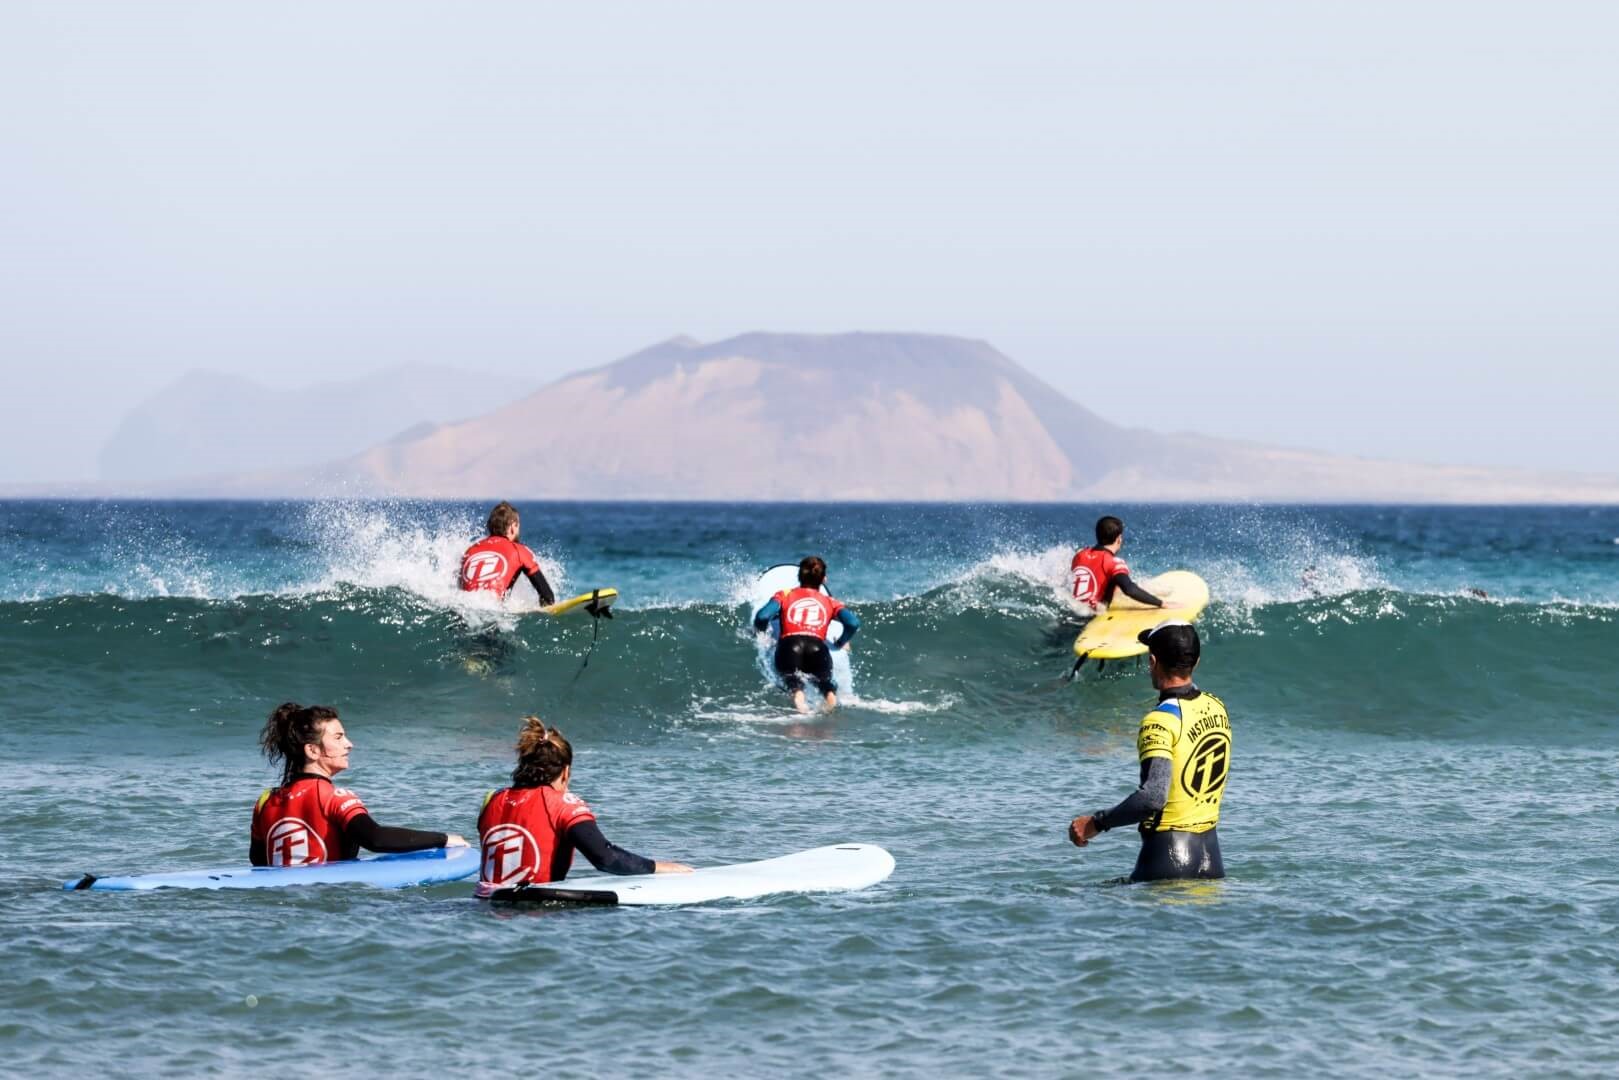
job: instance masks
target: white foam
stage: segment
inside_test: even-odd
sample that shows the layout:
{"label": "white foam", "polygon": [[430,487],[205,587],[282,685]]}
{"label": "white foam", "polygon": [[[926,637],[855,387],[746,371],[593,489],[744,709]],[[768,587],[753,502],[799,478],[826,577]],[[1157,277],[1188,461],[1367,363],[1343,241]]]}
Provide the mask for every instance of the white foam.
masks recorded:
{"label": "white foam", "polygon": [[[322,565],[315,579],[296,591],[304,593],[327,592],[342,586],[406,591],[436,607],[452,609],[475,623],[508,623],[518,614],[539,609],[538,599],[529,588],[515,589],[506,601],[487,591],[463,592],[458,585],[460,562],[466,548],[484,535],[483,524],[471,512],[438,509],[435,517],[424,522],[419,507],[412,507],[408,517],[384,504],[320,503],[309,507],[309,525],[320,551]],[[550,555],[535,551],[540,567],[558,595],[565,595],[566,579],[565,566]]]}
{"label": "white foam", "polygon": [[956,696],[947,694],[939,702],[909,701],[892,701],[884,699],[869,699],[852,694],[845,696],[841,694],[839,700],[841,706],[892,715],[924,714],[944,711],[955,707],[959,700]]}

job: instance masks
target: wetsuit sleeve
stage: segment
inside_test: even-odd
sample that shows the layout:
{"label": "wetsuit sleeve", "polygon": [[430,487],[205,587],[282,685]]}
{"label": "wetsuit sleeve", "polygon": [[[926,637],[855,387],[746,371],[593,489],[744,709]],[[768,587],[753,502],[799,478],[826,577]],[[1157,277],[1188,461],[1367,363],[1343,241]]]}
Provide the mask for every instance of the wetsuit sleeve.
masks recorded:
{"label": "wetsuit sleeve", "polygon": [[1166,805],[1172,772],[1172,759],[1155,756],[1142,761],[1140,787],[1111,809],[1096,812],[1093,816],[1099,828],[1104,831],[1124,825],[1136,824],[1159,812]]}
{"label": "wetsuit sleeve", "polygon": [[654,873],[656,868],[655,861],[619,848],[607,840],[595,821],[591,819],[577,822],[566,831],[568,839],[578,851],[582,853],[597,870],[613,875],[638,875]]}
{"label": "wetsuit sleeve", "polygon": [[542,606],[550,606],[556,602],[556,598],[552,589],[539,567],[536,564],[533,568],[523,567],[522,572],[535,588]]}
{"label": "wetsuit sleeve", "polygon": [[835,618],[844,626],[844,631],[836,647],[841,648],[848,644],[861,627],[861,623],[857,614],[845,606],[840,609]]}
{"label": "wetsuit sleeve", "polygon": [[250,839],[249,864],[253,866],[268,866],[268,861],[264,841],[259,838],[255,837]]}
{"label": "wetsuit sleeve", "polygon": [[779,617],[781,613],[781,605],[779,599],[773,598],[759,610],[753,621],[754,628],[759,631],[764,631],[768,629],[771,620]]}
{"label": "wetsuit sleeve", "polygon": [[[554,592],[546,579],[532,550],[525,545],[515,544],[519,573],[526,576],[535,589],[542,606],[548,606],[556,602]],[[515,577],[511,580],[515,584]]]}
{"label": "wetsuit sleeve", "polygon": [[376,852],[405,852],[446,846],[448,835],[440,832],[428,832],[404,828],[380,826],[368,813],[361,813],[346,825],[347,835],[365,849]]}
{"label": "wetsuit sleeve", "polygon": [[1163,603],[1159,598],[1146,591],[1134,583],[1128,573],[1121,573],[1112,580],[1116,589],[1137,602],[1148,605],[1162,607]]}

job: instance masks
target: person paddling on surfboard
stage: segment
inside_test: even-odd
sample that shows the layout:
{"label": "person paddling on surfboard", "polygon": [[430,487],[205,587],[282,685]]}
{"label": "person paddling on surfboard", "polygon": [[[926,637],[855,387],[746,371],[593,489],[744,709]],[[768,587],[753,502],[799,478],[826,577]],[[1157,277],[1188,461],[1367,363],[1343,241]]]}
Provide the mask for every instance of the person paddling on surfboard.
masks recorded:
{"label": "person paddling on surfboard", "polygon": [[526,717],[517,742],[517,763],[510,786],[488,794],[478,820],[482,858],[478,895],[485,898],[497,890],[564,880],[571,867],[574,851],[581,851],[597,870],[616,875],[692,872],[692,868],[682,863],[652,860],[614,846],[602,833],[588,804],[570,791],[572,746],[557,728],[547,727],[537,716]]}
{"label": "person paddling on surfboard", "polygon": [[1221,878],[1225,876],[1216,830],[1221,800],[1231,762],[1232,731],[1224,703],[1195,686],[1191,677],[1200,657],[1200,641],[1195,627],[1184,621],[1170,621],[1141,632],[1137,639],[1148,646],[1151,677],[1160,703],[1141,720],[1137,741],[1140,770],[1139,788],[1116,806],[1072,819],[1069,840],[1082,848],[1103,831],[1137,823],[1142,846],[1130,878],[1131,882],[1189,878]]}
{"label": "person paddling on surfboard", "polygon": [[259,742],[266,756],[283,764],[282,785],[262,792],[253,812],[249,855],[252,866],[288,867],[356,859],[361,848],[376,852],[402,852],[468,845],[460,835],[381,826],[372,819],[360,798],[348,789],[335,787],[331,778],[348,768],[352,745],[334,708],[285,703],[273,711],[262,731]]}
{"label": "person paddling on surfboard", "polygon": [[1096,545],[1076,551],[1071,563],[1072,592],[1074,599],[1097,611],[1104,609],[1117,590],[1145,605],[1162,608],[1164,602],[1134,583],[1127,564],[1116,556],[1123,544],[1124,522],[1115,516],[1104,516],[1097,521],[1095,527]]}
{"label": "person paddling on surfboard", "polygon": [[550,606],[557,600],[532,551],[517,540],[520,534],[520,517],[517,510],[508,502],[502,501],[491,510],[487,523],[488,536],[466,550],[461,563],[459,582],[462,591],[491,591],[503,598],[509,594],[519,576],[526,576],[536,589],[541,606]]}
{"label": "person paddling on surfboard", "polygon": [[[830,649],[844,649],[860,627],[860,620],[854,612],[822,590],[827,571],[825,561],[817,556],[808,556],[800,562],[798,572],[799,587],[778,593],[756,613],[753,622],[756,631],[768,631],[771,620],[780,618],[781,636],[774,654],[775,671],[791,694],[795,709],[801,713],[809,712],[804,689],[804,677],[809,677],[823,696],[827,709],[836,708],[837,702]],[[842,624],[843,630],[840,640],[829,647],[826,639],[833,620]]]}

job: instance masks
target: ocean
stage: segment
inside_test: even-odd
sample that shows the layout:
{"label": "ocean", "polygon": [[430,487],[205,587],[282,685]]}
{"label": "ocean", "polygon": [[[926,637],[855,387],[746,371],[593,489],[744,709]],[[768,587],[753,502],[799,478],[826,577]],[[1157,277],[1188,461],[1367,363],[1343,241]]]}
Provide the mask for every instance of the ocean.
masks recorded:
{"label": "ocean", "polygon": [[[833,504],[523,504],[525,532],[561,596],[612,584],[623,594],[612,621],[535,616],[526,582],[506,608],[454,590],[458,554],[481,533],[484,504],[0,501],[0,914],[7,971],[0,983],[0,1070],[19,1076],[95,1072],[313,1075],[527,1070],[555,1075],[938,1076],[1334,1075],[1609,1076],[1619,1072],[1619,674],[1619,508],[1526,508]],[[338,707],[356,748],[344,778],[382,823],[473,834],[483,793],[507,782],[520,717],[537,711],[576,746],[573,784],[615,843],[652,857],[715,865],[849,840],[883,845],[898,861],[892,878],[869,890],[673,908],[490,910],[465,883],[397,891],[336,887],[239,893],[65,893],[64,879],[246,863],[250,808],[275,775],[255,744],[267,712],[287,699]],[[1117,802],[1136,785],[1135,726],[1156,700],[1144,669],[1128,661],[1065,682],[1078,623],[1061,598],[1069,555],[1108,511],[1127,520],[1124,556],[1138,576],[1191,568],[1211,584],[1198,682],[1228,704],[1235,745],[1220,825],[1225,881],[1125,886],[1137,843],[1125,828],[1076,850],[1065,838],[1069,817]],[[813,553],[828,559],[830,588],[863,618],[843,708],[804,719],[765,680],[745,617],[751,581],[764,567]]]}

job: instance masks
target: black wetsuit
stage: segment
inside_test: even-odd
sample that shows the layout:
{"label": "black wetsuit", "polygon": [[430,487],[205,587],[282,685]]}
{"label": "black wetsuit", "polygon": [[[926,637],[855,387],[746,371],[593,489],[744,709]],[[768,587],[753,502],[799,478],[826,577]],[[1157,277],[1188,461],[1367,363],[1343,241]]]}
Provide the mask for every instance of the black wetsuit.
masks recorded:
{"label": "black wetsuit", "polygon": [[582,853],[597,870],[614,875],[641,875],[654,873],[656,868],[655,861],[620,848],[608,841],[594,821],[581,821],[567,829],[566,838],[578,852]]}
{"label": "black wetsuit", "polygon": [[784,686],[790,691],[803,690],[806,676],[814,682],[818,691],[823,694],[836,692],[831,651],[826,641],[809,634],[795,634],[780,639],[774,654],[774,667]]}

